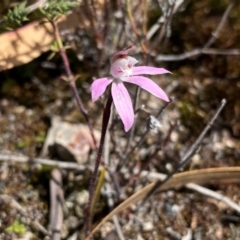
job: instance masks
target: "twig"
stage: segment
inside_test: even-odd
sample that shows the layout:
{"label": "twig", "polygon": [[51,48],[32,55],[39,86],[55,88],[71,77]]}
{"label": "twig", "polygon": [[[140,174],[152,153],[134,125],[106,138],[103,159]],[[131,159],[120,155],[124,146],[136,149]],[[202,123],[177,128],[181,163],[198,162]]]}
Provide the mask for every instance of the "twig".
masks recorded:
{"label": "twig", "polygon": [[130,180],[128,184],[132,186],[133,189],[135,189],[135,186],[136,180],[140,179],[140,174],[141,176],[142,171],[146,169],[152,161],[157,155],[160,150],[163,150],[169,140],[171,135],[173,131],[176,126],[176,124],[171,126],[169,130],[167,135],[162,143],[159,143],[156,147],[151,145],[150,150],[153,146],[154,150],[149,157],[148,156],[146,161],[142,164],[141,165],[140,169],[139,169],[138,173],[135,174]]}
{"label": "twig", "polygon": [[221,194],[206,188],[193,183],[188,183],[190,184],[185,185],[186,188],[191,189],[209,197],[211,197],[223,202],[230,207],[239,213],[240,213],[240,206],[234,202],[229,198]]}
{"label": "twig", "polygon": [[[125,157],[123,158],[126,158],[126,155],[127,153],[133,138],[136,124],[135,120],[133,124],[133,125],[130,131],[130,132],[126,146],[124,154]],[[137,86],[135,94],[133,107],[134,111],[135,112],[138,106],[138,102],[141,89],[139,89],[141,88]],[[121,163],[121,165],[125,165],[123,164]]]}
{"label": "twig", "polygon": [[172,55],[168,55],[160,54],[156,57],[156,61],[180,61],[185,59],[203,54],[225,55],[240,55],[240,49],[230,49],[226,50],[218,49],[213,49],[209,48],[215,41],[218,37],[220,33],[220,32],[224,25],[235,3],[235,0],[232,0],[229,4],[222,17],[218,25],[214,31],[213,31],[212,35],[205,45],[201,48],[197,48],[193,50],[180,54]]}
{"label": "twig", "polygon": [[172,133],[174,130],[176,126],[176,124],[171,124],[171,125],[168,131],[167,135],[162,143],[158,144],[159,145],[155,147],[154,151],[148,158],[141,166],[140,171],[139,169],[139,173],[136,174],[135,178],[138,179],[139,176],[143,170],[147,168],[152,161],[157,155],[159,151],[164,149],[169,141]]}
{"label": "twig", "polygon": [[[122,160],[117,167],[117,171],[119,171],[121,167],[125,165],[125,161],[126,163],[127,159],[129,159],[136,149],[138,149],[144,142],[148,133],[149,133],[150,129],[146,129],[144,133],[142,134],[141,138],[132,148],[128,153],[126,151],[125,155],[122,156]],[[172,101],[171,97],[170,100],[170,102],[166,102],[164,106],[161,108],[155,117],[158,118],[159,118],[164,111]],[[131,142],[131,140],[128,141]]]}
{"label": "twig", "polygon": [[60,240],[61,238],[61,232],[63,221],[63,211],[64,199],[62,185],[62,177],[61,173],[59,169],[54,169],[51,174],[50,185],[50,223],[52,234],[52,240]]}
{"label": "twig", "polygon": [[80,170],[86,170],[86,166],[83,166],[76,163],[60,161],[49,159],[36,158],[32,158],[25,156],[21,156],[5,154],[0,153],[0,161],[15,162],[20,163],[39,164],[55,167],[67,169]]}
{"label": "twig", "polygon": [[161,182],[162,181],[157,181],[151,190],[147,195],[143,201],[143,205],[149,198],[149,197],[153,195],[161,185],[165,183],[176,173],[181,169],[185,167],[189,162],[195,153],[195,152],[199,147],[203,139],[212,126],[222,110],[226,104],[226,99],[223,99],[220,106],[213,117],[203,130],[199,137],[196,140],[192,145],[188,151],[186,153],[181,160],[181,161],[176,170],[171,173]]}
{"label": "twig", "polygon": [[96,8],[95,10],[94,2],[93,0],[89,1],[90,0],[84,0],[84,5],[86,16],[88,19],[91,25],[91,29],[94,35],[94,40],[97,48],[99,46],[99,42],[102,38],[101,30],[100,32],[99,30],[99,25],[96,24],[98,23],[97,19]]}
{"label": "twig", "polygon": [[97,148],[97,143],[96,139],[94,135],[92,124],[91,124],[88,116],[87,111],[84,107],[83,103],[78,93],[75,81],[77,77],[75,76],[73,76],[69,62],[66,52],[65,48],[63,45],[59,31],[58,27],[55,21],[50,22],[52,23],[54,30],[55,37],[58,44],[58,48],[61,56],[67,76],[67,79],[66,79],[70,86],[74,94],[75,100],[76,98],[77,105],[80,111],[84,117],[89,129],[95,148]]}
{"label": "twig", "polygon": [[[106,184],[105,182],[106,193],[108,194],[105,194],[107,198],[107,201],[109,209],[112,210],[114,207],[113,192],[113,191],[109,182],[108,182],[110,179],[109,172],[108,170],[105,174]],[[110,148],[110,136],[109,129],[107,129],[106,136],[106,138],[104,148],[104,162],[106,166],[110,166],[111,163],[109,162]],[[125,239],[121,230],[121,228],[117,217],[116,214],[113,218],[113,220],[117,234],[120,240],[125,240]],[[112,110],[109,121],[109,124],[113,123],[112,122]]]}
{"label": "twig", "polygon": [[120,240],[125,240],[124,235],[123,234],[118,220],[117,215],[115,215],[113,216],[113,220],[116,230],[117,234]]}
{"label": "twig", "polygon": [[212,31],[212,36],[204,46],[203,49],[209,48],[215,41],[218,37],[220,33],[220,32],[224,25],[232,9],[235,4],[235,0],[232,0],[228,5],[228,6],[223,15],[215,31],[213,33]]}
{"label": "twig", "polygon": [[[194,183],[189,183],[184,186],[185,187],[188,189],[190,189],[200,193],[209,197],[214,198],[225,203],[227,205],[236,211],[240,213],[240,206],[234,202],[229,198],[221,194],[199,185]],[[146,171],[142,171],[141,176],[142,177],[147,177],[153,180],[157,180],[155,179],[161,180],[161,181],[165,179],[167,175],[165,174],[152,172]]]}
{"label": "twig", "polygon": [[[106,191],[105,194],[107,198],[108,205],[111,211],[114,207],[114,203],[112,195],[113,191],[111,188],[110,184],[107,181],[105,184]],[[117,215],[114,215],[113,220],[117,234],[120,240],[125,240],[125,239],[120,226]]]}
{"label": "twig", "polygon": [[158,61],[181,61],[189,58],[192,57],[198,56],[202,54],[215,55],[236,55],[236,56],[240,55],[240,49],[217,49],[213,48],[203,49],[198,48],[181,54],[171,55],[160,54],[156,56],[155,60]]}
{"label": "twig", "polygon": [[[156,23],[152,25],[148,32],[147,33],[147,37],[146,35],[147,40],[150,40],[152,37],[160,27],[163,22],[165,21],[165,16],[163,12],[163,16],[159,17]],[[173,12],[173,16],[178,11],[184,1],[185,0],[175,0]],[[158,1],[159,5],[164,3],[163,2],[163,1]],[[161,9],[161,6],[160,7]]]}
{"label": "twig", "polygon": [[137,38],[140,44],[142,51],[142,52],[146,54],[147,53],[147,49],[143,41],[142,40],[136,25],[133,17],[130,3],[130,0],[125,0],[127,14],[132,27],[133,31]]}
{"label": "twig", "polygon": [[[148,12],[149,0],[144,0],[143,3],[143,16],[142,25],[142,29],[143,35],[146,36],[147,32],[148,15]],[[145,36],[146,39],[147,41],[147,38]]]}
{"label": "twig", "polygon": [[169,5],[166,16],[165,15],[165,19],[158,36],[156,38],[149,48],[149,52],[148,50],[149,56],[153,50],[159,45],[161,44],[161,42],[165,36],[166,31],[170,21],[171,21],[173,14],[174,7],[175,3],[175,2],[174,0],[173,4]]}

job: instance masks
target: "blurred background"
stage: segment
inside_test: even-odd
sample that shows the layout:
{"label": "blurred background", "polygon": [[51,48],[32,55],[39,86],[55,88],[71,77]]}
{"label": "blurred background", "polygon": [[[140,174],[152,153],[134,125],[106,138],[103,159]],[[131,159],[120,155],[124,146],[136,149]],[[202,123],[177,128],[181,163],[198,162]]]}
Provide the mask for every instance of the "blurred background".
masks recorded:
{"label": "blurred background", "polygon": [[[140,150],[134,153],[126,168],[134,172],[134,166],[141,167],[152,151],[150,147],[165,139],[171,126],[175,126],[164,149],[159,152],[149,166],[147,170],[168,173],[175,169],[181,158],[210,120],[223,99],[227,99],[227,104],[204,140],[201,147],[186,170],[193,170],[216,167],[238,167],[240,158],[240,12],[239,1],[223,0],[201,0],[197,1],[185,0],[141,0],[137,1],[121,0],[99,0],[85,1],[77,1],[76,6],[57,19],[59,31],[65,46],[73,74],[79,76],[76,82],[78,91],[88,112],[90,120],[96,130],[100,132],[104,97],[94,104],[91,100],[90,85],[95,78],[109,76],[109,60],[112,54],[131,45],[135,45],[137,49],[130,54],[139,60],[139,64],[167,68],[172,74],[153,78],[173,100],[160,120],[162,127],[159,134],[150,133]],[[48,130],[53,126],[53,119],[57,116],[63,121],[72,124],[85,124],[84,119],[75,105],[75,100],[67,82],[61,79],[66,73],[60,54],[54,50],[55,38],[51,24],[45,23],[43,14],[39,9],[47,6],[52,1],[26,1],[24,7],[30,9],[26,19],[21,19],[19,26],[16,22],[11,22],[11,12],[24,1],[0,0],[0,170],[0,196],[8,196],[20,203],[27,212],[27,216],[19,213],[17,209],[7,204],[0,204],[0,239],[47,239],[43,232],[30,227],[31,218],[35,218],[47,229],[49,225],[50,197],[49,183],[53,167],[37,164],[9,162],[3,157],[7,155],[22,156],[29,158],[43,157],[60,160],[67,160],[55,151],[42,156],[43,147],[46,142]],[[154,196],[147,206],[149,212],[132,217],[124,212],[121,216],[121,223],[126,239],[185,239],[190,229],[192,235],[188,239],[240,239],[240,213],[217,201],[190,190],[182,189],[178,191],[165,191]],[[62,239],[68,239],[84,221],[84,197],[87,192],[90,173],[83,176],[80,170],[62,170],[63,188],[65,199]],[[142,90],[138,106],[145,105],[145,111],[140,111],[136,121],[136,130],[131,146],[140,139],[145,130],[147,116],[156,114],[163,103]],[[112,158],[117,163],[119,156],[114,150],[117,146],[120,150],[126,146],[128,138],[115,114],[113,128],[117,143],[112,140],[110,150]],[[240,205],[239,184],[230,182],[225,184],[209,183],[207,187],[228,197]],[[101,198],[95,221],[99,221],[109,212],[103,196]],[[150,222],[154,225],[149,232],[136,223],[138,218],[144,222]],[[117,177],[123,189],[129,180],[122,171]],[[93,152],[87,149],[88,161],[81,162],[83,166],[91,163]],[[113,237],[105,238],[103,229],[97,239],[119,239]],[[130,93],[134,96],[135,86],[129,86]],[[157,212],[157,220],[153,216],[151,212]],[[145,184],[139,182],[139,189]],[[55,1],[59,4],[64,1]]]}

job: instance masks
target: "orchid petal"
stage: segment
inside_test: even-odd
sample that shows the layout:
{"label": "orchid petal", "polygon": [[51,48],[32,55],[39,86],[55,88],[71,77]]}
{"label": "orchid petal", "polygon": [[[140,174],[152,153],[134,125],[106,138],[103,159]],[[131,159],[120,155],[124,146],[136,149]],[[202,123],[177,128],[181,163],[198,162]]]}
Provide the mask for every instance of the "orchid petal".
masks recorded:
{"label": "orchid petal", "polygon": [[157,97],[164,100],[164,101],[169,102],[169,99],[166,93],[154,82],[150,79],[142,76],[133,76],[128,78],[124,81],[135,84],[139,86],[152,94]]}
{"label": "orchid petal", "polygon": [[140,74],[154,75],[161,74],[170,73],[172,73],[167,70],[163,68],[150,67],[146,66],[136,66],[138,67],[134,67],[132,73],[134,75],[142,75]]}
{"label": "orchid petal", "polygon": [[98,79],[94,80],[94,81],[91,86],[92,101],[95,102],[105,91],[107,87],[112,81],[111,79],[105,78],[102,78]]}
{"label": "orchid petal", "polygon": [[131,99],[127,90],[121,81],[115,81],[112,83],[112,87],[111,90],[114,104],[119,115],[124,125],[124,128],[126,132],[131,128],[134,122],[134,113]]}

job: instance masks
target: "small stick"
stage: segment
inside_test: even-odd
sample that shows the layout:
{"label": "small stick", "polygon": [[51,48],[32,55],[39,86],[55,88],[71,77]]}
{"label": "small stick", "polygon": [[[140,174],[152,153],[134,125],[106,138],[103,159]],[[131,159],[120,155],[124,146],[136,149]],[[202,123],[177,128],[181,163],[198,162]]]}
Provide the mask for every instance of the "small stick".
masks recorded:
{"label": "small stick", "polygon": [[67,82],[69,82],[69,84],[74,94],[75,100],[76,98],[77,105],[80,111],[84,117],[89,129],[95,148],[97,148],[97,143],[96,139],[94,135],[93,128],[91,124],[88,116],[87,111],[84,107],[83,103],[80,97],[75,83],[76,77],[73,76],[69,62],[66,52],[66,51],[63,45],[59,31],[57,24],[54,20],[50,23],[53,25],[55,37],[58,44],[59,51],[62,58],[62,59],[67,76]]}
{"label": "small stick", "polygon": [[226,55],[240,55],[240,49],[230,49],[226,50],[218,49],[211,49],[209,48],[215,41],[219,35],[221,30],[223,27],[231,11],[235,4],[235,0],[232,0],[229,4],[222,17],[218,25],[215,30],[214,32],[213,30],[212,36],[202,48],[198,48],[181,54],[175,55],[168,55],[160,54],[156,57],[156,61],[180,61],[191,57],[196,56],[203,54],[207,54]]}
{"label": "small stick", "polygon": [[[110,182],[110,176],[111,171],[109,171],[109,167],[107,172],[106,170],[105,177],[105,184],[107,201],[109,209],[111,210],[114,208],[113,191],[111,186],[109,182]],[[110,150],[110,136],[109,129],[107,129],[106,136],[106,138],[104,148],[104,162],[107,167],[111,166],[111,164],[109,160]],[[116,215],[113,218],[113,220],[117,234],[120,240],[125,240],[124,236],[121,229],[118,218]],[[112,110],[111,113],[109,122],[110,126],[112,122]]]}
{"label": "small stick", "polygon": [[161,182],[162,181],[157,181],[151,190],[144,199],[142,204],[144,204],[157,190],[161,185],[165,183],[176,173],[181,169],[185,167],[189,162],[199,147],[203,139],[214,123],[225,106],[226,104],[226,99],[223,99],[220,106],[213,117],[203,130],[199,137],[195,141],[187,152],[182,159],[176,170],[171,173]]}
{"label": "small stick", "polygon": [[62,186],[62,175],[59,169],[53,169],[51,173],[50,186],[50,225],[52,233],[52,240],[60,240],[61,238],[61,232],[63,221],[63,214],[64,196]]}
{"label": "small stick", "polygon": [[[122,159],[121,164],[120,163],[117,167],[117,171],[119,171],[121,167],[125,165],[126,162],[137,148],[139,148],[144,142],[148,133],[149,133],[150,129],[146,129],[144,133],[142,134],[141,139],[140,141],[136,143],[134,147],[133,146],[129,153],[126,152],[125,155],[121,156]],[[158,118],[159,118],[164,111],[172,101],[172,99],[170,99],[170,102],[166,102],[165,104],[159,111],[155,117]]]}
{"label": "small stick", "polygon": [[198,48],[181,54],[177,54],[169,55],[161,54],[157,55],[157,56],[155,60],[158,61],[181,61],[186,59],[204,54],[211,55],[232,55],[239,56],[240,54],[240,49],[217,49],[213,48],[203,49]]}
{"label": "small stick", "polygon": [[[126,155],[130,146],[134,135],[135,127],[136,125],[134,120],[134,123],[130,131],[130,132],[126,146],[124,155]],[[133,107],[134,111],[136,111],[138,104],[139,97],[140,95],[140,91],[141,91],[140,87],[137,87],[136,90],[135,94]]]}
{"label": "small stick", "polygon": [[[209,197],[214,198],[225,203],[227,205],[236,211],[240,213],[240,206],[234,202],[229,198],[221,194],[199,185],[194,183],[188,183],[184,186],[188,189],[190,189],[198,192]],[[162,181],[163,180],[168,176],[165,174],[153,172],[146,171],[142,171],[141,176],[141,177],[145,177],[147,176],[148,178],[156,180],[157,179]]]}
{"label": "small stick", "polygon": [[173,14],[174,7],[175,5],[175,1],[173,4],[169,5],[168,10],[166,11],[168,11],[165,17],[165,20],[158,35],[151,45],[149,47],[149,52],[148,50],[149,56],[153,50],[159,45],[161,44],[161,42],[165,36],[167,28],[167,25],[168,27],[170,21],[171,21]]}
{"label": "small stick", "polygon": [[79,170],[85,170],[86,168],[87,167],[77,164],[78,163],[59,161],[50,159],[36,158],[31,158],[27,156],[19,156],[11,154],[12,155],[6,154],[4,154],[0,153],[0,161],[12,162],[34,164],[40,164],[49,166],[54,167],[62,168],[66,169]]}
{"label": "small stick", "polygon": [[146,47],[143,41],[142,40],[138,30],[135,22],[133,16],[131,9],[130,2],[130,0],[125,0],[127,14],[131,25],[134,33],[136,35],[137,39],[139,42],[143,53],[147,53],[148,52]]}
{"label": "small stick", "polygon": [[212,36],[204,46],[203,49],[208,48],[213,44],[218,37],[220,33],[220,32],[224,25],[231,11],[235,4],[235,0],[232,0],[228,5],[228,6],[223,15],[217,27],[213,33],[212,31]]}

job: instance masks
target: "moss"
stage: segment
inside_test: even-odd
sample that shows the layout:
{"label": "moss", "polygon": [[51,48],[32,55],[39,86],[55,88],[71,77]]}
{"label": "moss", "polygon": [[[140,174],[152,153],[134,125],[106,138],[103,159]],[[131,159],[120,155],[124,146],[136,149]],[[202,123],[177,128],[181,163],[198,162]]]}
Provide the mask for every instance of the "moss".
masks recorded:
{"label": "moss", "polygon": [[17,220],[16,220],[11,224],[13,225],[11,225],[5,229],[5,232],[18,234],[22,234],[26,233],[26,229],[27,230],[25,225],[19,221]]}

